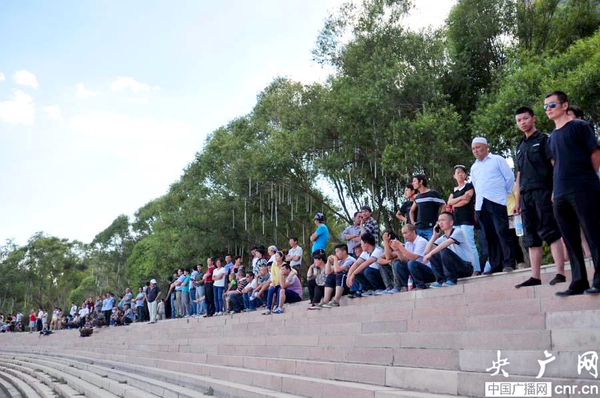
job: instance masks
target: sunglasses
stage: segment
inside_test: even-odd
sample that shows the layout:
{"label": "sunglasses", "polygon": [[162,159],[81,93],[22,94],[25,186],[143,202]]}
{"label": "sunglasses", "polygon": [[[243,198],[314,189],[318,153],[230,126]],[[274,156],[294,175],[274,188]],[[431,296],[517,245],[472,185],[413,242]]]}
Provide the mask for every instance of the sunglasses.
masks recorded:
{"label": "sunglasses", "polygon": [[[553,109],[556,108],[559,103],[553,101],[543,105],[543,109],[546,110],[549,108]],[[562,104],[561,102],[560,104]]]}

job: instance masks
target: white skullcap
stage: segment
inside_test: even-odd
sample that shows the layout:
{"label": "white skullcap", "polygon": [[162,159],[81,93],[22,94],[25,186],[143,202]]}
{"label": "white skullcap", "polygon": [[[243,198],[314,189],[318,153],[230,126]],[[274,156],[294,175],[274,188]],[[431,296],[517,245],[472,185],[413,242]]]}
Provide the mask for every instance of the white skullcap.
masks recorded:
{"label": "white skullcap", "polygon": [[152,284],[156,284],[157,283],[156,279],[151,279],[150,283]]}
{"label": "white skullcap", "polygon": [[483,144],[487,145],[488,144],[486,138],[482,137],[475,137],[472,142],[472,146],[474,144]]}

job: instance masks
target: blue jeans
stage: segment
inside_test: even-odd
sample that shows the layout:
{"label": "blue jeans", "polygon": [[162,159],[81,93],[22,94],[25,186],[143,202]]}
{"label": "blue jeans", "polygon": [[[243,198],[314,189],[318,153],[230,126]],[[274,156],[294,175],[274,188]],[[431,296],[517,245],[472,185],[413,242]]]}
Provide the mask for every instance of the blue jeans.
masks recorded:
{"label": "blue jeans", "polygon": [[280,286],[271,286],[268,288],[267,301],[267,309],[270,310],[272,309],[272,303],[274,297],[276,301],[275,307],[279,306],[278,305],[279,292]]}
{"label": "blue jeans", "polygon": [[194,315],[197,313],[196,308],[197,307],[194,302],[194,301],[196,297],[196,288],[190,288],[189,291],[189,301],[190,305],[189,306],[188,315]]}
{"label": "blue jeans", "polygon": [[223,297],[224,287],[213,286],[214,295],[215,309],[216,312],[222,312],[223,310]]}
{"label": "blue jeans", "polygon": [[403,287],[408,287],[408,282],[409,272],[408,263],[396,260],[392,263],[392,267],[394,279],[394,287],[399,290]]}
{"label": "blue jeans", "polygon": [[465,235],[469,244],[471,248],[474,260],[474,271],[481,272],[481,268],[479,256],[477,248],[475,241],[475,227],[472,225],[458,225],[456,227],[461,229]]}
{"label": "blue jeans", "polygon": [[416,230],[417,234],[418,235],[422,237],[428,241],[430,240],[433,234],[433,228],[421,229],[417,228]]}
{"label": "blue jeans", "polygon": [[425,289],[427,287],[426,283],[431,283],[436,281],[436,277],[431,268],[425,264],[415,260],[410,260],[408,264],[409,271],[413,278],[414,286],[421,289]]}
{"label": "blue jeans", "polygon": [[[198,315],[205,314],[207,311],[206,300],[205,300],[195,303],[196,307],[196,314]],[[195,292],[196,290],[196,299],[199,299],[205,296],[205,289],[204,285],[201,285],[196,287]]]}
{"label": "blue jeans", "polygon": [[171,318],[175,318],[177,317],[176,304],[176,293],[172,291],[170,299],[171,305]]}
{"label": "blue jeans", "polygon": [[361,273],[355,274],[355,280],[359,282],[362,286],[365,291],[378,290],[385,289],[385,286],[379,270],[370,267],[366,267]]}

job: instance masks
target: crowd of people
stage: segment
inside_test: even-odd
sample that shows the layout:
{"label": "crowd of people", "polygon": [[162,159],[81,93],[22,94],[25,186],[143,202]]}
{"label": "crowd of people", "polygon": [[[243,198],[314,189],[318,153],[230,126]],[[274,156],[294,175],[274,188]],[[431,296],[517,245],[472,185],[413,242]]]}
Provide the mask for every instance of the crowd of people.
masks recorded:
{"label": "crowd of people", "polygon": [[[549,246],[557,270],[549,285],[566,282],[565,259],[568,254],[572,275],[568,289],[555,293],[560,296],[600,294],[600,148],[593,127],[583,119],[581,109],[570,105],[566,94],[557,90],[544,99],[545,115],[556,124],[550,136],[537,129],[534,111],[529,106],[516,109],[515,124],[523,134],[516,148],[515,173],[504,157],[490,152],[486,137],[474,137],[471,146],[475,160],[470,167],[456,164],[453,169],[454,189],[446,201],[438,191],[429,188],[427,176],[417,173],[405,187],[404,201],[395,217],[403,224],[399,234],[389,229],[382,233],[370,207],[365,205],[353,215],[353,223],[343,231],[333,252],[328,254],[329,231],[324,213],[314,215],[315,231],[310,237],[312,245],[306,274],[301,276],[304,252],[296,237],[289,238],[289,248],[255,246],[251,252],[251,260],[245,267],[240,256],[210,257],[191,268],[179,268],[166,281],[164,298],[155,278],[140,288],[135,298],[129,288],[117,300],[110,292],[95,301],[88,299],[79,308],[74,303],[67,314],[57,307],[53,313],[48,329],[111,325],[125,325],[135,321],[155,323],[159,319],[183,317],[210,317],[262,309],[264,315],[283,313],[285,304],[299,302],[305,295],[302,279],[305,275],[310,311],[339,306],[343,295],[353,298],[376,295],[396,294],[415,289],[454,287],[460,278],[511,271],[528,261],[532,276],[515,287],[522,288],[541,284],[542,247],[544,242]],[[23,314],[19,312],[2,319],[2,331],[23,329]],[[29,330],[42,330],[48,319],[48,314],[41,310],[37,314],[32,310],[29,321]],[[586,272],[585,257],[591,257],[595,271],[591,286]],[[521,245],[527,249],[527,256],[522,252]]]}

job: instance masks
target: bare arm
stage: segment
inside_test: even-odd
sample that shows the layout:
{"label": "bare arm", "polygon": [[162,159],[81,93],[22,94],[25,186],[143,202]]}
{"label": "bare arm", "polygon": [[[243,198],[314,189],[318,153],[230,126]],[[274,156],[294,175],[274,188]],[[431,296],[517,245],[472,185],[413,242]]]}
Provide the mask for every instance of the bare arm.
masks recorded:
{"label": "bare arm", "polygon": [[413,202],[413,203],[410,210],[410,220],[414,223],[416,223],[416,217],[417,206],[416,202]]}
{"label": "bare arm", "polygon": [[596,148],[592,153],[591,157],[591,161],[594,168],[594,171],[597,173],[600,168],[600,148]]}
{"label": "bare arm", "polygon": [[520,189],[520,179],[521,175],[520,171],[518,171],[516,177],[515,183],[516,187],[515,192],[515,204],[513,210],[513,214],[517,214],[520,213],[520,196],[521,198]]}

